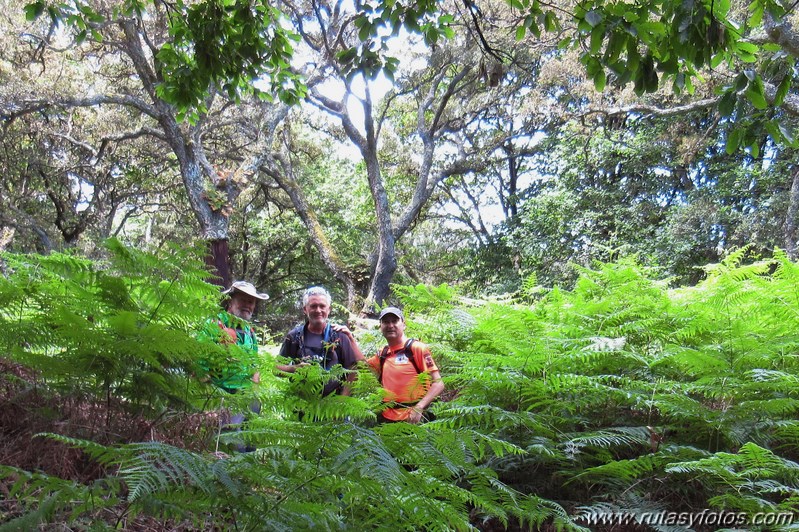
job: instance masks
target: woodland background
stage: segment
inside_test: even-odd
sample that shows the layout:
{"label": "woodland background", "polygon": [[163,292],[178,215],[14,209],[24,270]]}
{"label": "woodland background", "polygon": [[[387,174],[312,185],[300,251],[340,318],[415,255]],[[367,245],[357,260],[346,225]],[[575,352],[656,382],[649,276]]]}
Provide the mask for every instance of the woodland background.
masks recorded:
{"label": "woodland background", "polygon": [[[0,519],[9,530],[41,525],[77,528],[409,529],[619,528],[590,520],[612,512],[727,510],[795,514],[799,497],[796,410],[799,169],[796,161],[795,4],[774,2],[510,2],[370,3],[204,1],[196,2],[0,2],[0,169],[0,346],[3,447]],[[373,425],[381,401],[376,381],[363,371],[354,398],[317,398],[324,375],[313,371],[292,382],[272,375],[274,342],[299,319],[298,296],[313,283],[333,291],[336,321],[371,315],[383,303],[401,303],[411,315],[410,333],[432,344],[450,392],[435,408],[439,419],[420,427]],[[218,285],[243,277],[271,295],[257,316],[265,381],[248,396],[224,397],[197,378],[197,356],[227,357],[228,351],[197,343],[192,333],[218,306]],[[242,435],[260,451],[219,458],[231,441],[216,432],[219,408],[244,408],[254,394],[266,407]],[[356,331],[367,353],[379,347],[375,329]],[[316,423],[296,422],[297,409],[315,416]]]}

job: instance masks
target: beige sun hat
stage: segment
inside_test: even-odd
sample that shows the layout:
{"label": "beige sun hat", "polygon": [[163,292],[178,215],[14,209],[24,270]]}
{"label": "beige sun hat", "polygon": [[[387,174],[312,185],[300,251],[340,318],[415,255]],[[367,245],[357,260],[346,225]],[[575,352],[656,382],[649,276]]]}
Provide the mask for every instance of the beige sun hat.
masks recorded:
{"label": "beige sun hat", "polygon": [[268,293],[262,293],[258,292],[256,288],[253,284],[246,281],[235,281],[228,289],[223,291],[222,294],[231,294],[235,291],[241,292],[261,300],[265,300],[269,299]]}

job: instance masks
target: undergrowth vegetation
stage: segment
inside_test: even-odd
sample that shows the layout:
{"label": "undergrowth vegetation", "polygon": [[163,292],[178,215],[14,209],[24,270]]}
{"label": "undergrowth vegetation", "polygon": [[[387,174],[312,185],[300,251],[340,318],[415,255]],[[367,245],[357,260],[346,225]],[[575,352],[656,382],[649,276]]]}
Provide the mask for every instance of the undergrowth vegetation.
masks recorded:
{"label": "undergrowth vegetation", "polygon": [[[197,341],[195,332],[218,307],[218,290],[202,281],[206,273],[193,254],[171,249],[155,257],[109,241],[105,262],[93,262],[70,255],[29,256],[3,255],[5,275],[0,280],[0,354],[5,371],[0,382],[0,410],[21,414],[1,417],[0,447],[74,451],[95,468],[82,473],[50,467],[9,452],[2,454],[0,520],[4,529],[30,528],[43,523],[67,523],[70,528],[295,530],[310,529],[459,530],[470,529],[595,529],[591,519],[606,512],[685,512],[705,510],[796,513],[799,508],[798,422],[799,326],[799,267],[784,257],[744,266],[739,254],[707,270],[707,279],[695,287],[669,290],[631,260],[583,269],[573,291],[530,287],[511,299],[467,300],[448,287],[396,287],[410,318],[408,334],[429,343],[447,384],[447,397],[435,405],[436,420],[420,426],[374,423],[382,402],[377,380],[362,368],[351,397],[319,397],[328,375],[312,366],[287,379],[274,374],[270,349],[262,349],[262,383],[247,393],[225,394],[208,384],[196,362],[201,357],[226,356],[225,348]],[[262,408],[239,432],[218,432],[218,412],[244,411],[254,398]],[[370,352],[380,343],[374,331],[360,331],[361,344]],[[247,454],[229,451],[239,439],[258,449]]]}

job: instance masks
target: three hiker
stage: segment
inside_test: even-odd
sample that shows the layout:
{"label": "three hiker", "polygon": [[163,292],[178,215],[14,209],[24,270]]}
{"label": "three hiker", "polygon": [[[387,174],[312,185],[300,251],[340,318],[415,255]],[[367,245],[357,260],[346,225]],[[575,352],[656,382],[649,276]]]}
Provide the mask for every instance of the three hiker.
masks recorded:
{"label": "three hiker", "polygon": [[[380,352],[366,361],[376,374],[386,393],[385,401],[388,407],[381,413],[382,421],[388,422],[403,421],[418,423],[423,419],[425,411],[444,389],[439,370],[426,345],[405,335],[406,325],[402,311],[395,307],[387,307],[379,314],[380,330],[388,344]],[[302,297],[302,309],[306,319],[287,333],[278,355],[292,361],[287,364],[277,364],[277,369],[292,374],[300,367],[310,364],[318,364],[328,371],[338,363],[346,369],[354,369],[358,361],[366,360],[348,326],[329,323],[332,299],[329,291],[316,285],[306,290]],[[235,344],[251,355],[257,355],[257,341],[253,330],[249,323],[258,302],[268,299],[268,294],[258,292],[253,284],[243,281],[237,281],[223,293],[229,295],[225,311],[206,324],[204,334],[213,337],[220,344]],[[258,382],[259,376],[252,365],[232,358],[225,368],[205,367],[213,384],[230,393],[248,386],[251,381]],[[348,395],[350,391],[345,382],[331,378],[324,386],[323,397],[333,393]],[[356,374],[347,375],[347,381],[355,380]]]}

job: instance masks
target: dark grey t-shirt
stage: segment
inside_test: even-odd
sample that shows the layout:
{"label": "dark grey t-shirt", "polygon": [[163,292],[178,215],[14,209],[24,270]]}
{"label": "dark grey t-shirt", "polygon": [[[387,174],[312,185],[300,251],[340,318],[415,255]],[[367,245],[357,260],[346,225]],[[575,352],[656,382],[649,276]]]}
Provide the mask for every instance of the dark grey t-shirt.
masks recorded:
{"label": "dark grey t-shirt", "polygon": [[[333,366],[340,364],[347,369],[353,369],[357,361],[352,345],[348,337],[334,333],[330,334],[330,341],[326,350],[323,341],[324,335],[310,332],[305,325],[301,332],[296,329],[290,331],[281,347],[280,356],[293,359],[298,362],[319,363],[326,370],[330,370]],[[339,389],[342,383],[338,380],[332,379],[324,386],[323,397]]]}

